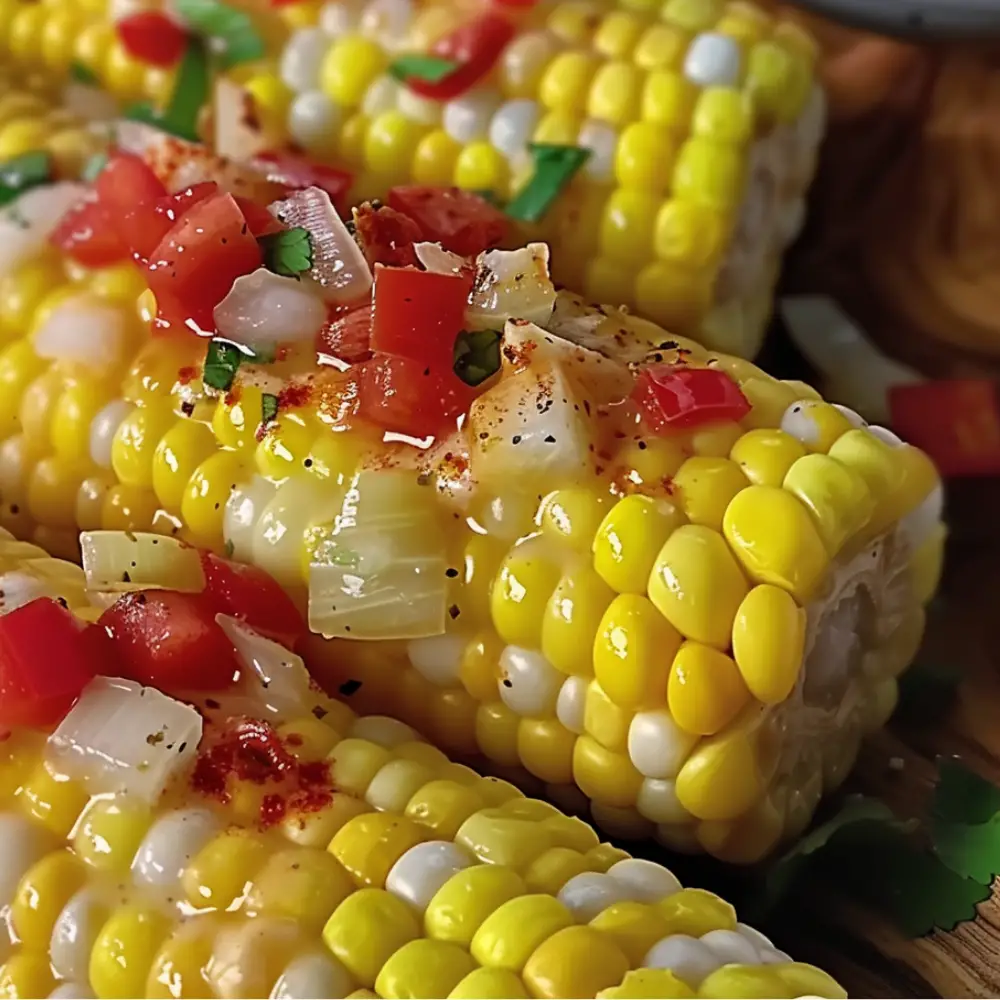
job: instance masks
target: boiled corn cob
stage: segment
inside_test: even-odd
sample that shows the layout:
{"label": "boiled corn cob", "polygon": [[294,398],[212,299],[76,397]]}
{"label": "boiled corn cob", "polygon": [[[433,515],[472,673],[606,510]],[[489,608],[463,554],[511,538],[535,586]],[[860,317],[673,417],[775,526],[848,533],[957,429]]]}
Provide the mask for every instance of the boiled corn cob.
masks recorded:
{"label": "boiled corn cob", "polygon": [[[306,651],[315,676],[363,709],[396,715],[453,755],[476,760],[576,811],[589,805],[597,824],[619,837],[655,837],[677,849],[704,850],[732,862],[753,862],[804,829],[823,792],[838,786],[852,765],[862,736],[882,725],[896,705],[897,677],[916,653],[942,560],[941,486],[926,456],[799,383],[777,381],[746,361],[706,350],[623,312],[596,309],[552,288],[539,247],[483,258],[476,286],[510,316],[527,307],[543,326],[508,320],[502,339],[503,370],[485,381],[456,429],[422,451],[396,422],[386,436],[383,407],[420,389],[423,365],[387,390],[351,380],[367,367],[316,368],[312,340],[281,351],[274,363],[241,366],[224,392],[212,388],[204,340],[185,333],[148,339],[153,307],[140,270],[125,265],[89,272],[46,250],[0,283],[0,330],[9,344],[0,356],[0,523],[62,555],[75,553],[77,529],[167,532],[266,569],[308,610],[313,633]],[[47,361],[53,332],[87,329],[92,341]],[[313,306],[308,286],[286,278],[282,310]],[[662,424],[660,390],[688,406],[680,426]],[[425,272],[376,268],[375,301],[388,278]],[[503,317],[470,309],[464,321],[503,326]]]}
{"label": "boiled corn cob", "polygon": [[449,185],[490,192],[503,203],[521,191],[534,171],[529,142],[579,146],[590,152],[579,174],[537,224],[522,226],[519,237],[545,239],[553,248],[555,279],[593,301],[628,306],[673,331],[698,337],[714,348],[752,358],[760,346],[783,250],[798,234],[823,128],[823,96],[814,82],[815,44],[797,25],[774,19],[743,0],[623,0],[613,3],[578,0],[541,4],[518,19],[515,34],[477,85],[440,99],[421,96],[396,79],[401,57],[429,51],[480,11],[480,6],[391,0],[308,2],[284,8],[296,24],[276,70],[254,76],[245,83],[268,125],[283,117],[287,136],[316,158],[356,170],[355,198],[383,196],[394,183]]}
{"label": "boiled corn cob", "polygon": [[[384,716],[358,716],[345,704],[310,692],[312,706],[249,717],[248,703],[264,713],[267,692],[241,677],[242,702],[229,702],[232,691],[199,691],[190,699],[201,711],[126,679],[97,676],[84,683],[77,701],[47,726],[15,726],[0,748],[0,903],[7,917],[0,943],[0,989],[6,997],[142,997],[299,998],[322,997],[845,997],[839,986],[820,970],[793,961],[756,930],[738,922],[732,906],[710,892],[682,887],[669,869],[600,842],[592,828],[507,784],[451,762],[406,725]],[[33,636],[15,623],[39,608],[38,594],[24,594],[0,616],[6,684],[0,695],[0,718],[11,719],[11,672],[43,666],[27,650],[51,642],[57,629]],[[33,574],[43,562],[72,582],[63,599],[71,609],[88,611],[79,569],[0,538],[0,578],[6,595],[11,577]],[[269,657],[280,671],[295,668],[293,654],[265,640],[243,664]],[[69,613],[50,604],[47,620],[59,622]],[[103,653],[116,664],[114,642],[105,635]]]}

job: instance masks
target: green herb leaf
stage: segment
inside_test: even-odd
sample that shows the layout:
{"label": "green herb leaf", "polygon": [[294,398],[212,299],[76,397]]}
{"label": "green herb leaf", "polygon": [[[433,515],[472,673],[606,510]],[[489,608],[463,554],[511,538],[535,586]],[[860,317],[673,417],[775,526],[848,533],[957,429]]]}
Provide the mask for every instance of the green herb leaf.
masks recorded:
{"label": "green herb leaf", "polygon": [[233,557],[235,550],[235,545],[232,539],[227,539],[224,546],[224,553],[226,557],[231,559]]}
{"label": "green herb leaf", "polygon": [[476,195],[495,207],[502,208],[502,204],[500,198],[494,191],[487,189],[477,189],[469,192]]}
{"label": "green herb leaf", "polygon": [[903,673],[899,681],[899,700],[895,715],[896,720],[911,725],[926,724],[940,719],[951,707],[956,697],[960,674],[954,667],[918,660]]}
{"label": "green herb leaf", "polygon": [[275,420],[278,414],[279,404],[278,396],[265,392],[262,396],[262,422],[265,426]]}
{"label": "green herb leaf", "polygon": [[108,161],[108,157],[106,153],[95,153],[86,162],[81,172],[81,178],[88,183],[95,181],[106,165]]}
{"label": "green herb leaf", "polygon": [[430,83],[437,83],[444,79],[459,67],[459,63],[448,59],[422,54],[406,54],[400,56],[390,64],[388,71],[393,77],[402,82],[409,80],[418,80]]}
{"label": "green herb leaf", "polygon": [[938,821],[975,825],[989,822],[1000,810],[1000,789],[988,781],[978,776],[954,758],[941,758],[938,762],[939,777],[931,808],[932,817]]}
{"label": "green herb leaf", "polygon": [[42,151],[33,151],[10,159],[0,163],[0,205],[7,204],[22,193],[49,180],[52,175],[52,161],[49,153]]}
{"label": "green herb leaf", "polygon": [[231,388],[237,372],[241,364],[250,359],[235,345],[221,340],[212,340],[209,344],[203,369],[202,380],[205,385],[220,391],[227,391]]}
{"label": "green herb leaf", "polygon": [[1000,869],[1000,817],[994,817],[990,822],[974,825],[947,823],[935,823],[932,835],[935,853],[950,870],[963,877],[984,885],[990,885]]}
{"label": "green herb leaf", "polygon": [[566,145],[530,144],[529,149],[534,158],[534,172],[527,184],[508,204],[506,210],[507,215],[520,221],[537,222],[542,218],[565,187],[590,156],[590,151],[585,148]]}
{"label": "green herb leaf", "polygon": [[1000,869],[1000,791],[991,783],[976,775],[955,759],[944,759],[939,762],[939,779],[931,809],[931,838],[935,853],[947,867],[957,874],[989,886]]}
{"label": "green herb leaf", "polygon": [[125,112],[125,118],[152,126],[189,142],[199,142],[198,119],[202,109],[209,100],[212,80],[205,44],[199,39],[191,38],[179,65],[174,88],[168,105],[163,112],[157,111],[148,101],[134,105]]}
{"label": "green herb leaf", "polygon": [[313,249],[309,231],[301,227],[291,229],[259,237],[258,242],[261,248],[265,267],[280,275],[294,277],[311,269],[313,260]]}
{"label": "green herb leaf", "polygon": [[266,53],[265,43],[249,15],[219,0],[175,0],[175,9],[196,33],[210,40],[212,51],[218,56],[221,67],[226,70],[240,63],[263,58]]}
{"label": "green herb leaf", "polygon": [[453,356],[453,370],[462,381],[471,386],[478,386],[497,372],[501,366],[500,348],[502,337],[500,332],[492,330],[461,331],[455,341]]}
{"label": "green herb leaf", "polygon": [[70,67],[70,77],[73,82],[88,86],[99,86],[100,81],[95,73],[88,67],[78,61],[74,61]]}

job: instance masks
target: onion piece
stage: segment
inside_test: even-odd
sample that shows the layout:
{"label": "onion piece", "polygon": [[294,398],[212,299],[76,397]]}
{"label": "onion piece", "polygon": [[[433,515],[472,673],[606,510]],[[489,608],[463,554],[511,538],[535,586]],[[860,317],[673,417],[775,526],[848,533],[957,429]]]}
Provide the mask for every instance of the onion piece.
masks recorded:
{"label": "onion piece", "polygon": [[4,276],[27,259],[41,252],[50,236],[67,212],[78,204],[88,193],[88,188],[82,184],[70,182],[60,182],[30,189],[0,211],[0,276]]}
{"label": "onion piece", "polygon": [[426,271],[437,273],[455,275],[459,274],[468,266],[466,260],[459,255],[444,249],[439,243],[431,242],[418,242],[413,245],[415,256]]}
{"label": "onion piece", "polygon": [[269,136],[262,126],[261,117],[256,112],[254,98],[248,90],[239,84],[220,75],[214,84],[214,148],[220,155],[239,161],[248,162],[274,145],[275,136]]}
{"label": "onion piece", "polygon": [[127,793],[154,805],[170,781],[193,761],[202,735],[202,719],[196,710],[153,689],[122,678],[98,677],[89,683],[76,703],[47,741],[46,756],[56,770],[73,780],[87,780],[93,794]]}
{"label": "onion piece", "polygon": [[557,363],[569,378],[579,386],[586,399],[593,404],[607,404],[620,402],[631,393],[635,381],[626,366],[596,351],[561,338],[532,323],[519,320],[510,320],[505,324],[501,349],[502,368],[506,375],[514,374],[534,364],[545,361]]}
{"label": "onion piece", "polygon": [[135,533],[109,530],[82,533],[80,537],[82,560],[88,589],[95,592],[119,594],[154,588],[196,593],[204,591],[206,582],[198,550],[176,538],[149,533]]}
{"label": "onion piece", "polygon": [[308,716],[318,699],[312,689],[310,676],[302,659],[282,645],[261,635],[236,618],[218,613],[215,620],[235,648],[244,666],[248,692],[260,699],[261,707],[282,720]]}
{"label": "onion piece", "polygon": [[527,475],[545,481],[558,481],[561,487],[593,473],[593,458],[590,447],[595,438],[592,409],[559,363],[541,361],[499,382],[473,402],[469,415],[467,439],[469,443],[473,477],[478,483],[502,486]]}
{"label": "onion piece", "polygon": [[549,273],[549,246],[544,243],[532,243],[515,250],[492,250],[481,253],[477,259],[478,270],[466,314],[466,324],[469,329],[500,329],[508,319],[523,319],[544,326],[552,315],[556,299],[556,292]]}
{"label": "onion piece", "polygon": [[262,266],[252,273],[237,278],[225,298],[215,307],[214,316],[219,336],[236,344],[254,349],[285,343],[313,339],[325,324],[327,316],[325,304],[309,283],[279,275]]}
{"label": "onion piece", "polygon": [[84,292],[63,301],[51,311],[45,321],[33,334],[32,346],[39,357],[51,360],[66,361],[84,366],[98,372],[106,372],[122,359],[126,336],[126,321],[122,308],[104,302],[92,293]]}
{"label": "onion piece", "polygon": [[446,561],[444,536],[437,518],[435,491],[418,484],[415,474],[394,470],[363,470],[355,476],[331,535],[317,547],[309,574],[309,628],[323,635],[364,640],[385,639],[411,639],[443,634],[446,620]]}
{"label": "onion piece", "polygon": [[323,298],[332,303],[354,302],[369,294],[373,283],[372,272],[360,248],[336,210],[328,194],[317,186],[295,192],[285,199],[271,204],[268,209],[279,221],[291,227],[302,227],[308,231],[312,240],[313,260],[310,276],[319,285]]}

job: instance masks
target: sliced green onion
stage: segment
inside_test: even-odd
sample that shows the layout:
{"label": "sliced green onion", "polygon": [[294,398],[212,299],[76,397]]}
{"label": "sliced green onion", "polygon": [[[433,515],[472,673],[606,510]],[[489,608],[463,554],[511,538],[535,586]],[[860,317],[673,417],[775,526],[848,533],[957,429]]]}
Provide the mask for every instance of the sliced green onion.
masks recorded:
{"label": "sliced green onion", "polygon": [[81,179],[89,183],[93,182],[103,170],[108,161],[108,157],[106,153],[95,153],[86,162],[81,172]]}
{"label": "sliced green onion", "polygon": [[483,383],[498,371],[501,365],[500,348],[502,337],[501,333],[495,330],[486,329],[474,331],[461,331],[455,341],[453,360],[453,371],[465,383],[474,387]]}
{"label": "sliced green onion", "polygon": [[74,61],[70,67],[70,77],[73,82],[88,86],[95,86],[99,85],[99,80],[96,74],[88,67],[78,61]]}
{"label": "sliced green onion", "polygon": [[459,64],[454,61],[429,55],[417,54],[407,54],[399,57],[391,63],[388,69],[389,74],[400,81],[417,80],[429,83],[437,83],[444,79],[457,69]]}
{"label": "sliced green onion", "polygon": [[590,156],[590,151],[585,148],[565,145],[529,144],[529,149],[534,159],[534,171],[530,180],[507,206],[505,214],[520,221],[537,222],[542,218],[572,178]]}
{"label": "sliced green onion", "polygon": [[174,0],[174,6],[177,12],[191,27],[196,33],[210,40],[213,53],[217,54],[222,68],[227,69],[241,63],[263,58],[266,53],[265,42],[248,14],[220,0]]}
{"label": "sliced green onion", "polygon": [[12,201],[23,192],[47,182],[52,177],[52,160],[50,154],[44,151],[32,151],[10,159],[0,163],[0,206]]}
{"label": "sliced green onion", "polygon": [[160,129],[188,142],[199,142],[198,129],[198,119],[202,109],[209,100],[212,82],[208,58],[204,43],[199,39],[191,38],[179,67],[173,92],[166,110],[160,112],[147,102],[135,105],[126,111],[125,117]]}
{"label": "sliced green onion", "polygon": [[285,276],[293,277],[310,270],[313,264],[313,248],[309,231],[301,227],[289,229],[259,237],[258,243],[262,250],[264,266],[275,273]]}
{"label": "sliced green onion", "polygon": [[279,404],[278,396],[270,393],[264,393],[262,396],[262,422],[265,426],[275,420],[278,414]]}

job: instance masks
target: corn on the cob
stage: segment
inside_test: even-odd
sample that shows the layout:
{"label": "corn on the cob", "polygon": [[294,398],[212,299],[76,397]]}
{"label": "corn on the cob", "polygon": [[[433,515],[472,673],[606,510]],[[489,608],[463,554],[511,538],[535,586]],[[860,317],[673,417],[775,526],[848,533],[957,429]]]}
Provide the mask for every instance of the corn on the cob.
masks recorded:
{"label": "corn on the cob", "polygon": [[[7,917],[0,943],[0,989],[5,997],[157,997],[284,998],[335,997],[845,997],[839,986],[820,970],[793,961],[756,930],[738,922],[732,906],[714,894],[681,886],[670,870],[603,843],[584,822],[449,760],[401,722],[381,716],[358,717],[347,705],[312,692],[313,708],[249,716],[244,702],[234,722],[227,692],[202,691],[193,699],[201,714],[153,689],[99,676],[86,683],[73,707],[44,727],[14,727],[0,750],[0,903]],[[47,577],[70,581],[56,596],[90,617],[79,568],[47,557],[5,535],[0,541],[0,582],[8,597],[13,576],[30,577],[44,563]],[[23,593],[3,610],[5,677],[17,666],[43,668],[26,651],[49,637],[6,630],[40,593]],[[154,705],[145,723],[96,711],[142,713],[141,702]],[[145,772],[163,768],[161,792],[144,783]],[[9,686],[0,695],[0,714],[9,720]]]}
{"label": "corn on the cob", "polygon": [[628,306],[675,332],[698,337],[713,348],[751,358],[760,347],[782,252],[799,231],[823,125],[823,97],[814,80],[814,43],[795,25],[778,21],[743,1],[679,0],[604,3],[576,0],[542,4],[518,21],[517,31],[488,74],[473,87],[446,100],[421,98],[389,71],[401,54],[432,51],[442,37],[479,13],[478,6],[389,0],[300,4],[287,8],[300,26],[292,33],[276,72],[258,74],[245,83],[268,125],[282,116],[290,138],[317,159],[345,164],[358,172],[354,198],[381,196],[398,183],[452,185],[491,192],[504,202],[524,186],[532,172],[529,142],[576,145],[590,150],[589,160],[537,226],[524,226],[518,236],[547,240],[553,248],[555,280],[597,302]]}

